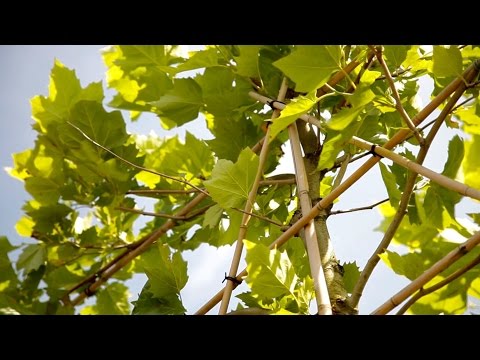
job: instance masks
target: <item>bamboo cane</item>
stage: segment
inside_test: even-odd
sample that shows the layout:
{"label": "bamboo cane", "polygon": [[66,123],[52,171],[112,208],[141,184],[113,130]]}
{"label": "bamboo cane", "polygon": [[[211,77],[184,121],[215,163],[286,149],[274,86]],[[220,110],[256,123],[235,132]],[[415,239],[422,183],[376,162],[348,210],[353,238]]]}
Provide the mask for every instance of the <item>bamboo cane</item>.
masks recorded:
{"label": "bamboo cane", "polygon": [[[328,290],[322,265],[314,221],[310,220],[304,228],[307,252],[312,276],[314,282],[314,286],[318,310],[318,315],[332,315],[332,308],[330,302]],[[297,191],[300,202],[302,213],[308,213],[311,209],[311,201],[309,195],[309,189],[306,171],[302,156],[300,141],[296,124],[295,122],[288,126],[289,137],[291,145],[295,169],[297,184]]]}
{"label": "bamboo cane", "polygon": [[456,261],[465,255],[480,243],[480,232],[477,232],[469,239],[454,250],[453,250],[427,270],[416,279],[397,293],[371,313],[373,315],[382,315],[386,314],[394,308],[399,305],[416,291],[425,285],[425,284],[447,268]]}
{"label": "bamboo cane", "polygon": [[354,136],[353,138],[348,142],[365,150],[371,150],[375,153],[383,157],[387,158],[413,172],[423,175],[436,183],[446,188],[457,192],[465,196],[480,200],[480,191],[429,169],[404,157],[382,147]]}
{"label": "bamboo cane", "polygon": [[[222,297],[222,301],[220,306],[219,315],[224,315],[227,311],[233,288],[234,282],[233,278],[236,276],[241,258],[241,254],[243,249],[243,240],[246,236],[248,223],[251,217],[248,213],[250,213],[253,207],[257,193],[260,181],[263,175],[264,166],[266,161],[268,150],[269,141],[264,141],[262,147],[259,158],[259,163],[254,183],[249,193],[247,201],[244,209],[245,213],[243,215],[238,235],[235,249],[224,292]],[[282,101],[284,100],[288,87],[286,78],[284,78],[280,88],[277,100]],[[275,110],[272,115],[272,120],[278,117],[280,113],[280,110]],[[266,135],[267,140],[270,131],[270,127],[268,127]]]}

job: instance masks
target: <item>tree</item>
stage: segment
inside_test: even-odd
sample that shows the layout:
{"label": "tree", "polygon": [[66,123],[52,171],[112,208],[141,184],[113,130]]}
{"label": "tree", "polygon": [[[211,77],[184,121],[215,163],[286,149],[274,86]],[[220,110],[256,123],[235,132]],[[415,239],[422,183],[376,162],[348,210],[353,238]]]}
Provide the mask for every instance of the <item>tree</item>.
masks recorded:
{"label": "tree", "polygon": [[[235,252],[223,289],[195,313],[204,314],[220,301],[220,314],[228,313],[233,289],[245,281],[250,291],[235,295],[242,301],[233,313],[304,314],[356,314],[363,290],[379,260],[412,282],[373,313],[385,314],[409,298],[399,313],[465,313],[468,297],[480,298],[479,261],[480,213],[469,213],[470,223],[456,219],[455,210],[463,195],[480,201],[480,150],[478,74],[480,70],[480,46],[434,46],[431,52],[420,46],[210,46],[181,57],[176,46],[111,46],[103,52],[108,86],[117,92],[107,106],[120,110],[106,111],[101,82],[82,87],[74,72],[56,60],[51,73],[48,96],[36,96],[31,100],[34,128],[38,134],[33,148],[13,155],[14,165],[9,174],[23,181],[32,198],[23,207],[25,214],[15,226],[20,235],[36,240],[23,246],[14,267],[8,253],[17,248],[0,236],[0,309],[1,313],[44,314],[185,314],[180,294],[189,277],[182,252],[206,243],[218,247],[235,243]],[[346,263],[335,257],[335,239],[330,239],[327,217],[345,212],[337,209],[338,197],[378,162],[389,198],[364,208],[379,207],[384,219],[379,228],[384,237],[366,264]],[[166,130],[183,125],[203,114],[214,139],[205,141],[188,132],[184,140],[127,133],[121,109],[129,111],[132,122],[146,112],[156,114]],[[421,166],[441,125],[452,130],[442,174]],[[269,176],[284,155],[280,147],[289,139],[295,164],[295,174]],[[125,282],[135,273],[146,273],[148,280],[131,310]],[[415,102],[419,78],[426,76],[435,80],[431,102],[421,110]],[[155,199],[154,212],[145,212],[136,207],[141,196]],[[365,162],[349,176],[345,176],[348,166],[357,161]],[[441,112],[432,122],[422,123],[437,107]],[[246,270],[239,271],[239,261],[245,247]],[[401,253],[388,249],[392,240],[403,247]],[[466,241],[459,245],[446,234],[452,233]],[[148,219],[137,235],[132,226]],[[79,307],[88,296],[95,300],[93,305]]]}

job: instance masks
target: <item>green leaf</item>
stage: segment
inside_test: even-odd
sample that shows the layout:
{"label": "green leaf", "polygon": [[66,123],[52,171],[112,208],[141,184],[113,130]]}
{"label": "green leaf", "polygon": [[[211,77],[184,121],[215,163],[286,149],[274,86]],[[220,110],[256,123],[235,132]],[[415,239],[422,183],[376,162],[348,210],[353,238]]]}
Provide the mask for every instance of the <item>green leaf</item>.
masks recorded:
{"label": "green leaf", "polygon": [[340,68],[341,47],[332,45],[324,46],[298,45],[291,54],[275,62],[274,65],[285,73],[290,79],[296,83],[296,90],[300,92],[309,92],[323,86],[329,79],[331,74],[336,70]]}
{"label": "green leaf", "polygon": [[280,116],[274,120],[270,126],[270,141],[276,137],[280,132],[286,128],[302,115],[308,113],[315,104],[317,100],[316,95],[316,91],[312,91],[305,96],[299,96],[295,98],[289,103],[286,106],[282,111]]}
{"label": "green leaf", "polygon": [[181,254],[177,251],[170,259],[170,251],[167,245],[159,245],[160,259],[157,259],[157,264],[154,268],[152,264],[145,268],[145,272],[149,278],[150,284],[149,290],[155,297],[160,299],[173,294],[180,294],[180,290],[184,287],[188,279],[187,272],[187,263],[182,258]]}
{"label": "green leaf", "polygon": [[477,155],[480,154],[480,135],[472,135],[471,139],[466,141],[465,146],[465,156],[462,165],[463,175],[464,173],[465,184],[477,189],[480,189],[480,157]]}
{"label": "green leaf", "polygon": [[40,203],[46,205],[51,205],[56,203],[60,197],[59,184],[50,179],[43,178],[39,177],[30,177],[25,180],[25,189]]}
{"label": "green leaf", "polygon": [[[77,127],[94,141],[103,146],[110,149],[124,145],[128,138],[126,131],[126,126],[120,111],[106,112],[102,105],[98,103],[90,101],[81,101],[72,108],[71,113],[70,122]],[[60,136],[67,146],[78,146],[78,143],[87,142],[89,141],[76,129],[66,123],[62,129],[63,131]],[[92,144],[91,145],[97,153],[104,152],[100,149]]]}
{"label": "green leaf", "polygon": [[51,124],[63,121],[68,115],[69,110],[77,103],[82,100],[87,100],[99,103],[103,100],[103,90],[101,82],[96,83],[92,83],[84,89],[81,88],[80,82],[76,76],[75,71],[67,69],[60,61],[56,60],[51,72],[48,98],[41,96],[35,96],[31,101],[33,119],[40,125],[40,127],[44,133]]}
{"label": "green leaf", "polygon": [[259,73],[258,64],[260,45],[239,45],[238,48],[240,52],[240,56],[234,57],[237,64],[237,71],[240,75],[251,78],[260,78]]}
{"label": "green leaf", "polygon": [[407,53],[411,46],[403,45],[385,45],[383,52],[386,57],[388,66],[391,70],[395,70],[400,67],[400,66],[405,60],[407,56]]}
{"label": "green leaf", "polygon": [[351,124],[358,119],[359,116],[363,109],[362,107],[354,107],[343,109],[334,115],[327,123],[327,127],[332,130],[341,131],[348,127]]}
{"label": "green leaf", "polygon": [[247,200],[249,192],[255,179],[256,170],[258,167],[259,159],[249,148],[245,148],[240,154],[235,164],[228,160],[220,159],[212,170],[212,175],[211,179],[204,182],[204,184],[214,200],[225,209],[229,209],[232,207],[239,207]]}
{"label": "green leaf", "polygon": [[[207,114],[206,117],[208,127],[214,136],[214,138],[206,141],[211,150],[216,153],[217,158],[235,161],[242,150],[248,146],[252,147],[256,142],[260,138],[264,135],[258,126],[257,128],[250,120],[243,118],[236,120],[230,117],[220,117]],[[235,133],[235,137],[231,135]]]}
{"label": "green leaf", "polygon": [[357,282],[360,275],[360,271],[358,266],[354,260],[354,262],[346,263],[342,264],[344,271],[343,280],[345,285],[345,289],[346,289],[348,293],[352,293],[355,285]]}
{"label": "green leaf", "polygon": [[98,310],[98,314],[121,315],[125,315],[130,313],[130,306],[128,302],[129,294],[128,288],[123,284],[117,282],[110,284],[99,292],[97,296],[97,302],[96,307]]}
{"label": "green leaf", "polygon": [[[341,131],[331,130],[328,131],[327,138],[324,144],[319,162],[317,169],[319,170],[328,169],[333,166],[338,155],[344,148],[352,137],[357,131],[361,125],[363,120],[361,119],[352,122],[348,127]],[[351,109],[346,108],[342,110],[336,114],[332,119],[337,116],[340,117],[348,116]]]}
{"label": "green leaf", "polygon": [[[194,80],[190,78],[175,80],[173,89],[167,91],[158,101],[148,103],[154,107],[162,120],[167,120],[167,124],[172,122],[178,126],[182,125],[197,118],[199,110],[203,104],[201,88]],[[167,125],[166,128],[172,128]]]}
{"label": "green leaf", "polygon": [[438,45],[433,47],[433,74],[437,77],[443,77],[456,76],[461,75],[462,71],[462,55],[458,47],[453,45],[448,48]]}
{"label": "green leaf", "polygon": [[185,62],[176,67],[175,73],[179,73],[181,72],[188,71],[201,68],[206,68],[216,66],[218,65],[218,56],[216,48],[209,48],[209,49],[193,52],[193,55]]}
{"label": "green leaf", "polygon": [[443,175],[453,179],[455,179],[457,173],[464,157],[464,145],[462,140],[457,134],[449,141],[448,152],[448,158],[446,163],[442,172]]}
{"label": "green leaf", "polygon": [[26,274],[33,270],[37,270],[40,266],[44,264],[47,260],[45,246],[41,244],[33,244],[27,246],[20,255],[16,265],[18,269],[24,269]]}
{"label": "green leaf", "polygon": [[267,297],[276,297],[288,294],[293,294],[297,278],[294,270],[286,253],[283,253],[278,250],[269,250],[266,246],[254,243],[244,239],[244,243],[247,251],[246,259],[248,275],[246,281],[253,293],[257,293]]}
{"label": "green leaf", "polygon": [[401,196],[401,192],[397,185],[396,179],[394,174],[388,170],[388,169],[383,163],[379,162],[380,169],[383,181],[386,187],[390,202],[392,206],[397,207],[399,203]]}
{"label": "green leaf", "polygon": [[134,315],[178,315],[185,314],[186,310],[177,296],[173,295],[166,296],[158,299],[148,290],[151,283],[147,282],[140,295],[137,301],[131,302],[134,306],[132,313]]}
{"label": "green leaf", "polygon": [[0,293],[7,291],[16,287],[18,280],[9,258],[7,254],[11,251],[17,247],[12,246],[8,240],[6,236],[0,236]]}
{"label": "green leaf", "polygon": [[232,69],[224,67],[211,67],[206,69],[203,75],[199,75],[195,78],[202,89],[203,97],[206,107],[206,111],[216,116],[225,117],[230,117],[233,113],[238,111],[255,103],[255,101],[247,93],[253,89],[250,82],[244,78],[233,73]]}

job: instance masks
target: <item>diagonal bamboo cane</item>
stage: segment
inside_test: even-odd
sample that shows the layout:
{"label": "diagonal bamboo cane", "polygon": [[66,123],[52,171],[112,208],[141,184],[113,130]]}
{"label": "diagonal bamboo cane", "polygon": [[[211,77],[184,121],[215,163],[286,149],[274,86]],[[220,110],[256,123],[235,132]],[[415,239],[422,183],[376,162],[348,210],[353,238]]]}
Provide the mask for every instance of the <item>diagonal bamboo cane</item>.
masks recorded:
{"label": "diagonal bamboo cane", "polygon": [[[222,300],[219,311],[219,315],[224,315],[227,311],[233,288],[234,282],[232,279],[236,276],[241,258],[243,247],[243,241],[246,235],[248,227],[248,223],[251,217],[248,213],[250,213],[253,207],[261,178],[262,178],[267,156],[269,141],[264,141],[262,147],[259,157],[259,163],[254,183],[249,193],[247,201],[244,209],[245,213],[243,215],[239,231],[232,261],[228,275],[224,293],[223,292]],[[279,101],[284,101],[288,87],[286,78],[284,78],[281,85],[277,99]],[[280,112],[279,110],[274,110],[272,117],[272,121],[279,116]],[[270,128],[269,126],[265,137],[268,139]]]}
{"label": "diagonal bamboo cane", "polygon": [[449,253],[443,258],[436,263],[416,279],[397,293],[371,313],[373,315],[384,315],[399,305],[410,296],[425,285],[429,281],[439,274],[451,265],[469,252],[480,243],[480,232],[477,232],[465,242]]}
{"label": "diagonal bamboo cane", "polygon": [[[315,228],[314,221],[310,220],[307,224],[304,229],[308,259],[310,264],[311,274],[313,279],[318,311],[318,315],[332,315],[332,307],[330,303],[329,293],[320,256],[320,252]],[[309,195],[309,189],[306,171],[302,155],[300,141],[296,124],[295,122],[288,126],[288,130],[292,151],[297,181],[297,192],[300,202],[302,213],[308,213],[311,209],[311,201]]]}
{"label": "diagonal bamboo cane", "polygon": [[[282,245],[298,232],[312,219],[318,215],[322,210],[326,208],[338,197],[359,179],[379,161],[379,157],[372,157],[362,165],[348,178],[324,198],[317,203],[308,214],[305,214],[269,246],[274,248]],[[423,109],[411,120],[417,126],[427,117],[447,98],[463,83],[463,77],[468,74],[476,67],[480,67],[480,61],[477,60],[474,64],[470,65],[461,76],[455,79],[448,85]],[[400,129],[384,146],[385,149],[391,149],[406,139],[412,132],[408,129]],[[216,294],[195,313],[197,315],[205,314],[209,311],[221,300],[223,293],[223,289]],[[273,100],[252,91],[248,94],[253,98],[266,104]],[[320,121],[314,117],[304,114],[298,118],[318,126],[320,125]],[[273,102],[273,106],[280,110],[284,109],[285,105],[277,102]],[[240,281],[248,272],[244,270],[235,277]]]}
{"label": "diagonal bamboo cane", "polygon": [[479,264],[480,264],[480,255],[473,259],[473,260],[463,267],[457,270],[451,274],[441,281],[427,288],[421,287],[417,293],[408,300],[405,304],[395,315],[401,315],[405,313],[411,306],[421,298],[447,285],[455,280]]}
{"label": "diagonal bamboo cane", "polygon": [[353,136],[349,143],[366,150],[371,150],[373,153],[389,159],[405,168],[428,178],[438,184],[446,188],[457,192],[465,196],[479,200],[480,200],[480,191],[429,169],[404,157],[382,147],[354,136]]}

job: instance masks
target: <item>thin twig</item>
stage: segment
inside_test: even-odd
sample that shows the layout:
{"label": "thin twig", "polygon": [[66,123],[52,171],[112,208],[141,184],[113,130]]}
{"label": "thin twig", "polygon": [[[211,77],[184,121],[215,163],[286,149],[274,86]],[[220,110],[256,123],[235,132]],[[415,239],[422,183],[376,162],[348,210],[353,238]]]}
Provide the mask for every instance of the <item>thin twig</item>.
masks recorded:
{"label": "thin twig", "polygon": [[67,120],[67,123],[81,133],[85,138],[98,147],[109,153],[121,161],[131,166],[140,170],[154,174],[159,176],[165,178],[182,183],[191,187],[202,193],[207,196],[211,196],[208,193],[187,181],[179,178],[161,173],[155,171],[141,166],[133,163],[125,159],[92,139],[78,127]]}
{"label": "thin twig", "polygon": [[389,198],[385,198],[387,199],[384,199],[371,205],[355,208],[354,208],[347,210],[342,210],[332,211],[331,210],[330,215],[334,215],[348,213],[365,210],[370,210],[381,204],[386,202],[389,201]]}
{"label": "thin twig", "polygon": [[126,194],[139,195],[145,195],[149,196],[154,195],[174,195],[178,194],[183,195],[188,195],[193,193],[200,192],[199,191],[195,189],[191,190],[182,190],[156,189],[140,189],[138,190],[130,190],[126,192]]}
{"label": "thin twig", "polygon": [[465,242],[453,250],[423,273],[413,281],[372,312],[373,315],[381,315],[386,314],[401,303],[431,280],[436,276],[446,269],[452,264],[467,254],[480,243],[480,232],[477,232]]}
{"label": "thin twig", "polygon": [[120,206],[115,208],[118,210],[134,213],[144,215],[170,219],[174,220],[183,221],[189,220],[198,215],[203,213],[211,207],[213,205],[208,205],[188,215],[184,216],[177,216],[161,213],[157,213],[144,211],[125,207]]}
{"label": "thin twig", "polygon": [[411,306],[421,298],[447,285],[452,282],[477,265],[480,264],[480,255],[479,255],[466,265],[458,270],[451,274],[441,281],[427,288],[420,288],[420,290],[406,302],[404,306],[395,314],[400,315],[405,313]]}
{"label": "thin twig", "polygon": [[468,102],[472,100],[476,99],[476,97],[472,96],[471,97],[466,99],[457,105],[453,108],[452,109],[450,112],[450,113],[454,113],[457,109],[464,105]]}
{"label": "thin twig", "polygon": [[[304,227],[308,222],[319,214],[323,210],[329,206],[333,201],[350,187],[380,160],[376,157],[371,157],[338,187],[315,205],[309,213],[304,215],[270,245],[270,248],[275,248],[281,246]],[[447,86],[421,111],[414,117],[413,121],[415,125],[419,124],[428,116],[447,98],[456,90],[463,81],[461,77],[457,77]],[[410,134],[410,130],[402,129],[397,132],[383,147],[390,149],[402,142]],[[222,298],[224,290],[223,288],[194,314],[204,314],[211,310]],[[266,103],[272,100],[262,96],[254,92],[250,92],[249,95],[259,101]],[[246,275],[246,270],[244,270],[236,276],[237,280],[241,281],[242,277]],[[283,109],[285,105],[275,102],[272,105],[278,109]],[[462,75],[468,74],[475,66],[473,63]],[[303,114],[300,119],[307,121],[311,117]]]}
{"label": "thin twig", "polygon": [[[409,68],[399,70],[391,74],[392,79],[393,78],[398,77],[403,74],[407,72],[411,69],[411,67],[407,67]],[[375,81],[378,81],[386,79],[386,77],[387,76],[383,75],[375,79]]]}
{"label": "thin twig", "polygon": [[232,207],[232,209],[240,212],[257,218],[275,225],[280,227],[284,227],[285,225],[279,222],[277,222],[266,217],[256,214],[252,212],[247,212],[244,210],[234,207]]}
{"label": "thin twig", "polygon": [[[262,177],[267,157],[269,141],[264,141],[259,156],[259,163],[254,182],[250,190],[244,210],[248,213],[251,212],[257,193],[260,181]],[[241,258],[241,254],[243,249],[243,241],[246,235],[248,223],[250,219],[250,215],[244,213],[241,223],[232,260],[228,275],[230,279],[236,276]],[[226,314],[233,289],[234,281],[228,280],[225,287],[219,311],[220,316]],[[288,88],[287,79],[284,78],[281,85],[277,99],[279,101],[284,101]],[[275,109],[272,115],[272,120],[278,117],[281,112]],[[265,137],[268,139],[270,131],[270,127],[268,127]]]}
{"label": "thin twig", "polygon": [[377,58],[382,68],[388,84],[392,92],[393,96],[395,100],[397,110],[400,114],[409,128],[414,134],[421,147],[424,145],[424,140],[418,130],[413,123],[408,114],[403,107],[399,94],[395,86],[394,81],[386,64],[382,54],[382,47],[377,47],[369,46],[371,50],[375,52]]}

